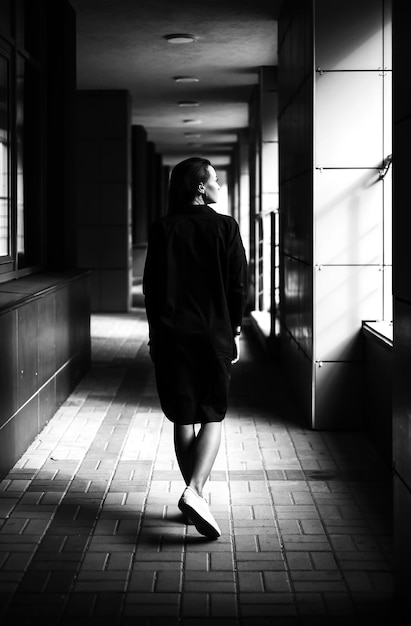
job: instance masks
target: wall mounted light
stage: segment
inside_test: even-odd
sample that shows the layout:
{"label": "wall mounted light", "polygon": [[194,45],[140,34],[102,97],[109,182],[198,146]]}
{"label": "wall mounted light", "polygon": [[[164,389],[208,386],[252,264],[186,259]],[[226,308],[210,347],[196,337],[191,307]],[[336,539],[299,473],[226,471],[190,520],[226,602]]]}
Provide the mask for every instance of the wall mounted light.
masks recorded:
{"label": "wall mounted light", "polygon": [[178,33],[174,34],[169,34],[164,36],[164,37],[169,43],[176,44],[183,44],[192,43],[196,41],[196,36],[191,34],[181,34]]}

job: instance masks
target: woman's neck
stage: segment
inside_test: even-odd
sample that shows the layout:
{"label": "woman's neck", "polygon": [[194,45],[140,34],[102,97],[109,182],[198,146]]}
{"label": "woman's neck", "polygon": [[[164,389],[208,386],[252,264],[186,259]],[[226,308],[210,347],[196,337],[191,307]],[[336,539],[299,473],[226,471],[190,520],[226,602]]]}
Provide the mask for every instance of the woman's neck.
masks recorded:
{"label": "woman's neck", "polygon": [[192,203],[194,205],[205,205],[205,203],[204,199],[202,195],[195,196]]}

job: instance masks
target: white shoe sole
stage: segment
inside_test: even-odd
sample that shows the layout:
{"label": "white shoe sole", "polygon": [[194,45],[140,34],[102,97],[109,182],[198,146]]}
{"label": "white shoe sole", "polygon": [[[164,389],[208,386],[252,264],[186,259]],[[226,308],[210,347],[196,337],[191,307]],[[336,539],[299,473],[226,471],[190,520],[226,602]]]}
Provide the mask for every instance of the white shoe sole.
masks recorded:
{"label": "white shoe sole", "polygon": [[221,534],[217,528],[211,523],[201,516],[196,509],[189,505],[181,498],[178,504],[179,509],[191,520],[195,527],[198,532],[204,536],[213,539],[217,539]]}

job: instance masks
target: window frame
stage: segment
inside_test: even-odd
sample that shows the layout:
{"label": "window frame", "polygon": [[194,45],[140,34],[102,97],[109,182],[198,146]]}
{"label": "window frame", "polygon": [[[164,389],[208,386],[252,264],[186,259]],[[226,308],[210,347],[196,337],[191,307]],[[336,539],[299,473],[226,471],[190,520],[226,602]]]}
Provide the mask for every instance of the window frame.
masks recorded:
{"label": "window frame", "polygon": [[[44,79],[44,37],[42,32],[37,33],[37,50],[38,58],[33,56],[24,46],[26,41],[33,45],[30,39],[27,35],[26,28],[31,26],[30,22],[26,20],[24,8],[25,4],[23,0],[19,0],[11,6],[11,27],[9,32],[0,31],[0,54],[8,63],[7,92],[8,116],[8,138],[9,142],[8,159],[8,170],[9,254],[4,256],[0,257],[0,283],[38,272],[44,269],[45,261],[44,201],[45,195],[45,134]],[[34,218],[39,225],[39,233],[33,233],[33,238],[37,236],[40,240],[37,245],[35,262],[19,268],[18,261],[18,206],[18,193],[17,189],[18,179],[18,160],[19,154],[17,120],[18,91],[17,86],[19,60],[24,62],[26,68],[30,66],[39,75],[38,90],[38,99],[36,103],[39,113],[39,118],[34,121],[40,125],[38,135],[40,143],[35,153],[37,159],[38,175],[34,176],[23,169],[23,179],[37,181],[36,197],[29,209],[35,212]],[[30,153],[33,149],[30,143],[27,148]],[[35,9],[42,11],[40,3]],[[26,115],[23,120],[23,129],[26,123]],[[23,107],[25,98],[23,95]]]}
{"label": "window frame", "polygon": [[14,230],[13,217],[14,186],[13,182],[13,119],[12,110],[13,112],[12,101],[13,83],[12,78],[13,72],[12,68],[13,60],[12,50],[7,44],[0,39],[0,55],[7,63],[7,88],[6,92],[7,102],[7,133],[8,137],[7,166],[7,170],[8,184],[7,189],[8,195],[7,199],[8,209],[8,254],[0,257],[0,281],[3,274],[7,273],[15,269],[15,257],[13,245],[13,234]]}

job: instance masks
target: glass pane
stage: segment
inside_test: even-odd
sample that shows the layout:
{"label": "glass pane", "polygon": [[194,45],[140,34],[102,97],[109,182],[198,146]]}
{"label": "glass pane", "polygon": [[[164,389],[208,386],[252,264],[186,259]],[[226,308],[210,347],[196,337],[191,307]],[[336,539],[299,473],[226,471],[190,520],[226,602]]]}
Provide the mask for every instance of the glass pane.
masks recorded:
{"label": "glass pane", "polygon": [[9,132],[8,83],[8,62],[4,57],[0,57],[0,257],[8,256],[10,251],[9,220],[9,208],[10,204],[9,191]]}
{"label": "glass pane", "polygon": [[24,69],[25,63],[19,56],[17,72],[17,90],[16,113],[17,145],[17,254],[20,259],[24,258],[25,245],[24,244],[24,175],[24,109]]}
{"label": "glass pane", "polygon": [[16,109],[17,151],[17,260],[19,269],[35,265],[40,262],[42,240],[41,235],[41,165],[42,161],[41,122],[40,108],[41,80],[39,73],[29,62],[19,56],[17,71],[17,105]]}

